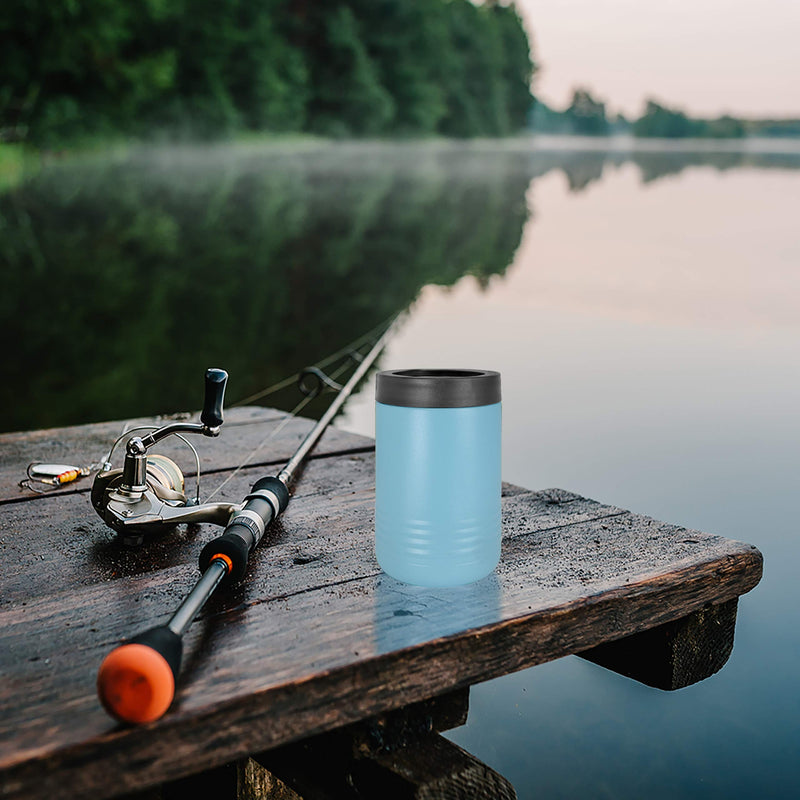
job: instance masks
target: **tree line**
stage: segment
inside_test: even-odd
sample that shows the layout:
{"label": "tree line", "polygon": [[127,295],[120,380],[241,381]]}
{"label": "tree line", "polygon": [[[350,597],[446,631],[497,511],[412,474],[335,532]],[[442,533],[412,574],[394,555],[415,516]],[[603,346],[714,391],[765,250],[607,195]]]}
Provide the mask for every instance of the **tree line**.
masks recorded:
{"label": "tree line", "polygon": [[646,138],[715,138],[734,139],[749,136],[800,136],[800,120],[748,120],[725,115],[714,118],[693,118],[679,108],[670,107],[652,99],[647,100],[644,111],[638,119],[631,120],[620,114],[612,116],[608,114],[605,102],[595,97],[585,88],[574,89],[570,105],[562,111],[557,111],[538,99],[531,113],[530,126],[535,132],[595,136],[626,134]]}
{"label": "tree line", "polygon": [[218,137],[239,131],[310,132],[331,136],[446,135],[459,137],[508,135],[525,128],[531,104],[530,83],[534,70],[528,41],[515,6],[492,1],[477,5],[467,0],[224,0],[4,0],[0,14],[0,137],[51,145],[80,138],[112,135]]}

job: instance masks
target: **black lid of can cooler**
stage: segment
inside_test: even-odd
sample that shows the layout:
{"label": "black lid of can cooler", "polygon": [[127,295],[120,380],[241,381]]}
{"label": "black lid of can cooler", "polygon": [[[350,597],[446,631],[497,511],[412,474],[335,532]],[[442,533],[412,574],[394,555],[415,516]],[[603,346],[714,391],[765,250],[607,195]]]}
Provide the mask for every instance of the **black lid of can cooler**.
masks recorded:
{"label": "black lid of can cooler", "polygon": [[498,403],[501,399],[500,373],[495,371],[462,369],[406,369],[379,372],[376,379],[376,401],[387,405],[428,408],[447,408],[480,406]]}

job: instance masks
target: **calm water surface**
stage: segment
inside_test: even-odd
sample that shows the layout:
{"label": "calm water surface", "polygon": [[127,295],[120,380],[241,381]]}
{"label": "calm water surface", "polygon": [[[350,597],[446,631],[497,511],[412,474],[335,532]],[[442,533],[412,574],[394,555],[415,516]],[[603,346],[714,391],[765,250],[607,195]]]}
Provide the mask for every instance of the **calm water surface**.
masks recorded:
{"label": "calm water surface", "polygon": [[[797,797],[800,792],[800,707],[799,542],[795,510],[800,462],[800,255],[800,156],[788,154],[569,151],[406,145],[271,151],[244,148],[137,153],[118,161],[56,164],[0,197],[0,256],[7,287],[0,301],[0,322],[17,333],[1,394],[5,429],[22,429],[196,407],[202,370],[211,362],[229,367],[231,399],[241,398],[345,343],[400,309],[409,310],[379,367],[474,366],[501,370],[504,384],[504,479],[533,489],[557,486],[665,520],[755,543],[765,555],[764,579],[740,604],[735,648],[728,664],[712,679],[672,694],[650,689],[572,657],[474,687],[468,724],[449,735],[512,780],[520,797],[697,798]],[[375,431],[370,381],[336,424],[370,436]],[[294,396],[274,400],[290,408]]]}
{"label": "calm water surface", "polygon": [[[474,687],[468,724],[450,737],[510,778],[521,797],[696,798],[797,797],[800,793],[800,692],[798,688],[800,543],[796,511],[800,465],[800,243],[797,224],[800,172],[744,168],[721,172],[701,164],[644,185],[638,166],[625,163],[576,194],[558,170],[534,181],[527,194],[532,214],[509,270],[483,290],[468,276],[451,289],[425,288],[400,334],[389,346],[382,367],[433,366],[491,367],[502,371],[504,384],[504,479],[529,487],[562,487],[669,521],[755,543],[766,557],[763,582],[740,602],[735,648],[726,667],[711,679],[673,694],[651,689],[572,657]],[[363,433],[372,432],[371,386],[349,407],[344,426]]]}

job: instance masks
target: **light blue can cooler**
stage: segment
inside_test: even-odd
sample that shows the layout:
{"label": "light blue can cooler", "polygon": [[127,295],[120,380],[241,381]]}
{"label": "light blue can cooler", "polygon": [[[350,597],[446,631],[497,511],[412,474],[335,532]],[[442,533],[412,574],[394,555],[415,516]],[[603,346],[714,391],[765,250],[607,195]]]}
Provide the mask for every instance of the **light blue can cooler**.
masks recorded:
{"label": "light blue can cooler", "polygon": [[416,585],[436,587],[455,586],[478,580],[493,571],[499,561],[501,536],[501,416],[500,373],[486,370],[413,369],[380,372],[376,382],[376,505],[375,528],[377,560],[384,571],[396,579]]}

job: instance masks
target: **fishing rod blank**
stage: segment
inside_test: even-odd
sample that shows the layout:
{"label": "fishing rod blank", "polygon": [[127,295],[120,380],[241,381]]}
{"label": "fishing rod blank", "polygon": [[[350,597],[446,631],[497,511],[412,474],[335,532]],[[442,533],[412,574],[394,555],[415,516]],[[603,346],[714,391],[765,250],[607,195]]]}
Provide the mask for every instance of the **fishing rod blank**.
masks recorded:
{"label": "fishing rod blank", "polygon": [[383,348],[393,325],[376,342],[331,404],[277,476],[265,476],[256,481],[241,508],[234,510],[222,535],[206,544],[200,555],[201,577],[166,624],[150,629],[114,649],[105,657],[98,672],[97,687],[100,701],[112,717],[128,723],[147,723],[158,719],[167,711],[173,699],[182,656],[182,636],[218,587],[235,584],[244,576],[249,557],[274,519],[282,513],[289,501],[289,489],[298,469]]}

